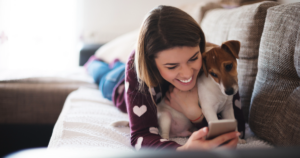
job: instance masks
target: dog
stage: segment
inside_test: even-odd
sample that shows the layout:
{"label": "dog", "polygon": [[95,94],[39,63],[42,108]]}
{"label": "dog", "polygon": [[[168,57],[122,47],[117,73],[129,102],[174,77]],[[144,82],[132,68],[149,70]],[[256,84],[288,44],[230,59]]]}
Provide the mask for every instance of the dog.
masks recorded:
{"label": "dog", "polygon": [[233,96],[238,92],[237,63],[238,56],[240,47],[240,42],[232,40],[224,42],[221,46],[210,44],[206,47],[207,51],[203,55],[203,67],[204,75],[199,76],[197,81],[198,89],[199,102],[201,106],[203,114],[208,122],[218,120],[217,113],[221,113],[223,119],[235,119],[234,114],[232,103]]}
{"label": "dog", "polygon": [[[233,97],[238,91],[239,87],[238,86],[237,60],[240,49],[240,41],[231,40],[225,42],[220,46],[215,45],[211,43],[207,45],[206,50],[202,57],[203,61],[203,70],[205,75],[200,76],[197,81],[198,89],[199,102],[203,113],[208,123],[211,121],[217,121],[218,119],[217,114],[220,113],[223,119],[235,119],[233,107],[232,103]],[[239,143],[243,144],[247,142],[243,139],[239,139]]]}

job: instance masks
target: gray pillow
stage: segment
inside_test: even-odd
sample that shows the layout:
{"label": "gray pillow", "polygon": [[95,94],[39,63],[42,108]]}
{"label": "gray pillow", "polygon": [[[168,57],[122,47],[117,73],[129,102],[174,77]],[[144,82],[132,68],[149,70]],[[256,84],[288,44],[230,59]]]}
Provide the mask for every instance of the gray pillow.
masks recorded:
{"label": "gray pillow", "polygon": [[259,137],[266,140],[275,145],[281,146],[300,145],[300,63],[300,3],[291,3],[293,4],[281,5],[268,9],[266,20],[260,44],[258,66],[258,71],[252,96],[249,123],[250,127],[255,134]]}
{"label": "gray pillow", "polygon": [[239,91],[241,102],[242,109],[244,114],[245,121],[248,121],[248,116],[251,97],[257,72],[257,64],[259,48],[260,41],[264,25],[267,9],[279,4],[274,2],[262,2],[254,4],[244,6],[234,9],[216,9],[208,11],[205,15],[201,24],[201,26],[205,34],[207,41],[213,43],[220,45],[224,42],[228,40],[237,40],[241,42],[241,45],[238,62],[238,77]]}

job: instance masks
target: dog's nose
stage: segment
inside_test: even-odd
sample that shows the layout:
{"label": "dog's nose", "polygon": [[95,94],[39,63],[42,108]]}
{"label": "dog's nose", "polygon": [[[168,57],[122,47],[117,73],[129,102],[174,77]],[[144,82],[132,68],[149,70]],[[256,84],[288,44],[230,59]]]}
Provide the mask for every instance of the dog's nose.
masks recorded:
{"label": "dog's nose", "polygon": [[234,89],[232,88],[227,89],[225,90],[225,94],[230,95],[232,95],[234,93]]}

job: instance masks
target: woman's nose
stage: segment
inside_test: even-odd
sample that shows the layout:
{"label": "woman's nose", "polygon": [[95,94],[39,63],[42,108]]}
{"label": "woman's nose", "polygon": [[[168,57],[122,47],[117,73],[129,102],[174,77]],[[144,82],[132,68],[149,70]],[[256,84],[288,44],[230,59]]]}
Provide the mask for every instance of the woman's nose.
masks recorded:
{"label": "woman's nose", "polygon": [[193,72],[192,68],[188,65],[183,65],[181,69],[181,70],[180,74],[181,72],[181,77],[184,78],[188,79],[192,76]]}

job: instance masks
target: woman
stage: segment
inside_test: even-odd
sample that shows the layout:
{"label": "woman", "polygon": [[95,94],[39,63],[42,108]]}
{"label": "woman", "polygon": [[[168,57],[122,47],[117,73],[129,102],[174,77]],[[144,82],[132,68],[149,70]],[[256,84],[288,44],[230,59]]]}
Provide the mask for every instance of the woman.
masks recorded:
{"label": "woman", "polygon": [[[237,144],[240,133],[236,132],[227,133],[211,140],[205,140],[208,130],[204,121],[201,109],[198,104],[198,98],[196,82],[196,78],[201,72],[202,59],[201,55],[204,51],[205,47],[205,40],[204,33],[194,19],[181,10],[174,7],[166,6],[158,6],[149,13],[142,24],[139,35],[136,51],[132,53],[126,64],[125,74],[125,78],[118,83],[113,90],[112,99],[114,103],[120,110],[129,114],[131,133],[131,143],[134,148],[138,150],[142,147],[150,147],[156,149],[174,148],[178,151],[211,149],[220,146],[223,142],[230,141],[221,147],[235,148]],[[157,104],[165,95],[167,98],[166,103],[178,111],[184,114],[199,130],[192,133],[185,145],[180,145],[175,142],[164,139],[162,139],[158,133]],[[102,93],[105,86],[101,80],[100,85]],[[112,77],[113,71],[106,74]],[[114,76],[123,76],[120,74]]]}

